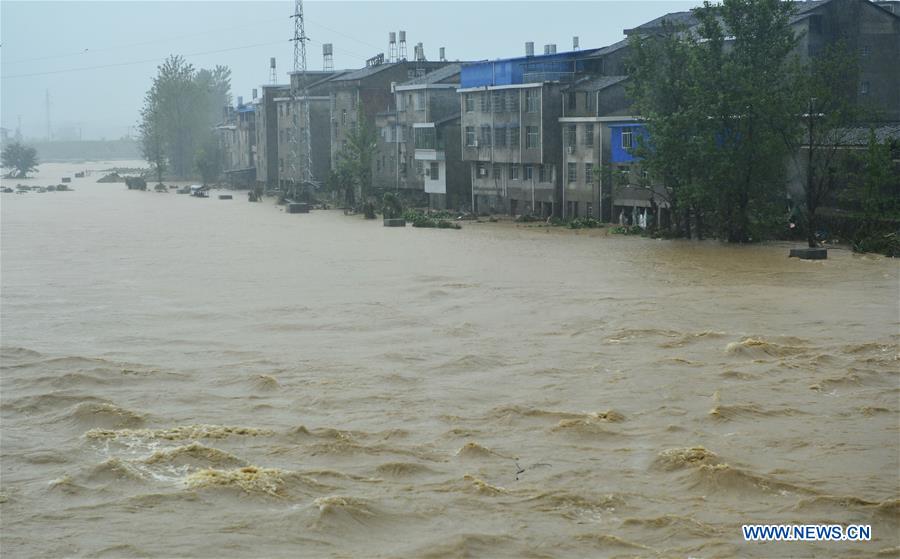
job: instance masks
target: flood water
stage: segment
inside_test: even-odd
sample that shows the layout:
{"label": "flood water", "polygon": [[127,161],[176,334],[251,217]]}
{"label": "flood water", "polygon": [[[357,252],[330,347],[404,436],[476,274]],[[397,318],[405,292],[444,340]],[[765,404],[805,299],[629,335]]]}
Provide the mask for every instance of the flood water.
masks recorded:
{"label": "flood water", "polygon": [[[461,231],[389,228],[335,211],[287,215],[270,202],[250,205],[242,192],[229,201],[127,190],[123,184],[96,184],[97,175],[73,181],[74,192],[2,194],[2,470],[0,546],[4,557],[555,557],[896,556],[900,551],[900,323],[898,262],[834,249],[819,263],[786,258],[787,246],[736,246],[656,240],[502,224],[466,224]],[[740,525],[748,523],[871,524],[872,542],[744,544]],[[104,164],[45,165],[31,184],[56,184],[61,176]]]}

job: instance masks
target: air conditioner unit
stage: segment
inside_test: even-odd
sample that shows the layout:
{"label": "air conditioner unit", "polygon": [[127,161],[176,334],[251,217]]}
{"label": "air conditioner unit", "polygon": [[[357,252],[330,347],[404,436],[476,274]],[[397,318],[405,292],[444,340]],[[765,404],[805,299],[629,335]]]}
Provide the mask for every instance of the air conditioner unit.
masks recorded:
{"label": "air conditioner unit", "polygon": [[485,168],[480,168],[478,171],[478,175],[481,176],[487,176],[487,169]]}

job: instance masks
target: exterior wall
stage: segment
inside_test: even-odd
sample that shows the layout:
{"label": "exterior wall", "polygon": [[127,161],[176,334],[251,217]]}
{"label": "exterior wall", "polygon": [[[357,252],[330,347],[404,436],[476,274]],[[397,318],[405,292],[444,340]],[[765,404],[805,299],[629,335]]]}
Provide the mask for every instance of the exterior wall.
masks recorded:
{"label": "exterior wall", "polygon": [[[562,218],[586,217],[599,217],[600,201],[599,181],[595,172],[600,170],[601,133],[601,122],[598,118],[582,117],[575,120],[560,119],[561,135],[564,144],[563,163],[561,170],[561,183],[563,187],[563,197]],[[570,168],[575,169],[574,178],[570,174]],[[576,133],[573,139],[571,132],[573,128]]]}
{"label": "exterior wall", "polygon": [[[303,99],[292,100],[286,98],[276,103],[279,117],[278,122],[278,132],[279,184],[285,187],[288,183],[302,180],[301,174],[308,158],[304,123],[300,122],[299,136],[298,140],[299,150],[293,145],[294,127],[294,119],[303,119]],[[330,136],[328,132],[330,118],[329,97],[309,97],[312,155],[312,179],[316,182],[324,181],[330,167]],[[292,165],[293,159],[299,156],[301,161],[296,166]]]}
{"label": "exterior wall", "polygon": [[423,74],[446,65],[446,62],[411,62],[407,61],[388,65],[381,70],[358,79],[335,79],[330,84],[332,126],[330,131],[331,143],[331,164],[333,169],[336,164],[337,156],[345,145],[349,133],[356,125],[358,111],[367,124],[374,127],[377,113],[392,109],[393,103],[392,83],[401,83],[416,77],[417,72]]}

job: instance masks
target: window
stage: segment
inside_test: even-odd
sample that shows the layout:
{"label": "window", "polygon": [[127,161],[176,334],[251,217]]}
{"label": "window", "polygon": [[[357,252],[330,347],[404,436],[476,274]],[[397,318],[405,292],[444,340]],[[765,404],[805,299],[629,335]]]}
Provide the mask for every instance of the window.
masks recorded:
{"label": "window", "polygon": [[547,177],[546,168],[544,165],[540,165],[539,168],[539,177],[538,181],[542,183],[547,181]]}
{"label": "window", "polygon": [[492,170],[492,174],[493,178],[498,180],[503,178],[502,177],[502,165],[498,164],[494,164]]}
{"label": "window", "polygon": [[487,147],[491,146],[491,127],[488,125],[481,125],[481,134],[480,141],[481,139],[480,147]]}
{"label": "window", "polygon": [[424,165],[423,161],[419,160],[416,160],[415,165],[416,172],[417,176],[421,176],[424,175]]}
{"label": "window", "polygon": [[397,94],[396,97],[397,110],[400,111],[404,111],[405,109],[406,104],[405,102],[405,98],[403,94]]}
{"label": "window", "polygon": [[440,176],[439,175],[439,163],[435,162],[430,162],[430,180],[439,180]]}
{"label": "window", "polygon": [[593,217],[593,207],[591,202],[586,202],[586,217]]}
{"label": "window", "polygon": [[506,96],[504,91],[495,91],[492,93],[493,97],[493,106],[494,112],[500,113],[505,111],[505,98]]}
{"label": "window", "polygon": [[593,172],[594,168],[593,163],[585,163],[585,182],[588,184],[592,184],[594,181],[594,176]]}
{"label": "window", "polygon": [[860,53],[862,57],[867,57],[871,54],[871,50],[869,45],[865,45],[861,47],[861,49]]}
{"label": "window", "polygon": [[471,93],[465,93],[464,96],[465,112],[473,112],[475,109],[474,95]]}
{"label": "window", "polygon": [[487,168],[485,163],[483,162],[477,162],[476,165],[476,173],[477,177],[487,177]]}
{"label": "window", "polygon": [[572,124],[567,127],[567,136],[566,141],[568,146],[576,146],[576,125]]}
{"label": "window", "polygon": [[382,163],[382,161],[378,159],[376,159],[376,171],[381,171]]}
{"label": "window", "polygon": [[537,126],[526,126],[526,149],[533,149],[539,147],[539,134]]}
{"label": "window", "polygon": [[584,104],[586,111],[592,112],[594,109],[594,102],[595,98],[592,92],[584,92],[585,99],[584,100]]}
{"label": "window", "polygon": [[481,97],[481,112],[490,112],[491,108],[491,93],[487,91],[483,91]]}
{"label": "window", "polygon": [[507,143],[507,133],[506,129],[502,128],[498,128],[494,130],[494,138],[496,147],[506,147]]}
{"label": "window", "polygon": [[531,165],[528,165],[524,166],[524,180],[531,181],[534,177],[533,170],[533,166]]}
{"label": "window", "polygon": [[424,91],[416,92],[414,99],[414,107],[416,111],[424,111],[426,108],[426,96]]}
{"label": "window", "polygon": [[346,124],[347,112],[346,108],[342,110],[341,120],[341,124],[344,125]]}
{"label": "window", "polygon": [[519,147],[520,143],[520,129],[517,125],[509,128],[509,147]]}
{"label": "window", "polygon": [[631,128],[622,128],[621,147],[624,149],[631,149],[633,146],[633,133]]}
{"label": "window", "polygon": [[513,165],[511,164],[508,169],[509,173],[508,178],[509,176],[509,180],[518,180],[519,178],[519,166],[517,165]]}
{"label": "window", "polygon": [[870,86],[869,81],[862,81],[860,85],[860,93],[864,95],[865,95],[869,94],[870,88]]}
{"label": "window", "polygon": [[576,163],[572,162],[567,164],[567,183],[575,183],[577,180],[577,168]]}
{"label": "window", "polygon": [[518,112],[519,108],[519,95],[518,91],[506,91],[506,107],[508,111],[513,112]]}
{"label": "window", "polygon": [[475,130],[473,126],[467,126],[465,129],[465,145],[469,147],[475,146]]}
{"label": "window", "polygon": [[530,113],[538,112],[540,105],[540,91],[535,89],[530,89],[526,91],[526,111]]}
{"label": "window", "polygon": [[569,111],[575,111],[577,108],[577,97],[576,92],[568,92],[567,109]]}
{"label": "window", "polygon": [[589,147],[593,146],[594,142],[594,123],[589,123],[585,125],[584,136],[584,145]]}

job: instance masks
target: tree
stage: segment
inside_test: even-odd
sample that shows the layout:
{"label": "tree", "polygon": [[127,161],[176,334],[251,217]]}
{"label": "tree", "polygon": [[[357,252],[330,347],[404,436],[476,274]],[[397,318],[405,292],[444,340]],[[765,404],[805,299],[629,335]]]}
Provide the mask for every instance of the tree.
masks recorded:
{"label": "tree", "polygon": [[339,154],[338,168],[339,174],[351,179],[350,187],[354,191],[353,198],[365,203],[372,183],[372,169],[377,139],[377,133],[372,125],[363,117],[364,113],[361,104],[357,112],[356,126],[347,134],[347,145]]}
{"label": "tree", "polygon": [[221,121],[222,108],[231,101],[230,92],[230,69],[221,65],[211,70],[203,69],[197,70],[180,56],[172,55],[160,66],[145,99],[141,122],[142,142],[145,156],[156,169],[161,178],[161,168],[169,168],[176,177],[188,177],[195,169],[195,155],[213,127]]}
{"label": "tree", "polygon": [[157,183],[161,185],[166,168],[166,153],[167,147],[163,129],[163,120],[158,96],[155,91],[156,85],[146,94],[144,106],[141,110],[141,121],[138,127],[140,135],[140,145],[143,156],[151,165],[157,177]]}
{"label": "tree", "polygon": [[204,186],[205,185],[215,180],[220,176],[223,166],[222,155],[222,151],[215,137],[211,136],[201,145],[196,152],[194,162],[196,169],[200,174]]}
{"label": "tree", "polygon": [[37,170],[38,165],[37,152],[34,147],[26,146],[17,141],[6,146],[2,152],[2,167],[10,170],[6,177],[13,178],[25,178],[28,173]]}
{"label": "tree", "polygon": [[784,148],[778,124],[791,117],[789,73],[785,69],[797,40],[789,24],[794,4],[777,0],[725,0],[716,6],[708,2],[692,11],[698,23],[694,28],[667,28],[661,35],[633,38],[634,54],[631,64],[631,92],[639,112],[646,121],[651,140],[635,150],[655,179],[663,183],[676,219],[680,210],[684,232],[689,233],[689,214],[693,214],[700,230],[700,216],[709,215],[720,237],[737,243],[760,238],[778,217],[784,194]]}
{"label": "tree", "polygon": [[793,102],[794,119],[784,121],[782,133],[784,141],[799,175],[806,177],[803,183],[807,241],[810,248],[817,246],[815,235],[818,228],[817,214],[819,209],[834,193],[846,168],[839,156],[845,149],[847,142],[854,133],[852,125],[863,117],[852,98],[858,70],[856,60],[849,49],[842,43],[829,48],[806,64],[799,65],[794,69]]}

